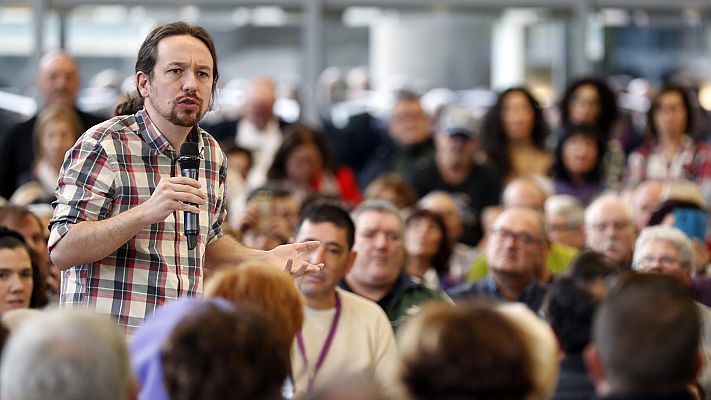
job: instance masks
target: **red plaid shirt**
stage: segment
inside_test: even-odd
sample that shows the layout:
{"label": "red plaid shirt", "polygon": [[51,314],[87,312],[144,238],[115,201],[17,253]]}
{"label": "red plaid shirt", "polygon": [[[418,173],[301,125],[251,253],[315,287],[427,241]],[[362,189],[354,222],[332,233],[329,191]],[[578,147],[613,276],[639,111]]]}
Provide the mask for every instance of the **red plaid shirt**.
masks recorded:
{"label": "red plaid shirt", "polygon": [[[183,233],[183,212],[174,212],[163,222],[144,227],[139,233],[106,258],[89,264],[74,266],[63,272],[59,304],[84,306],[113,317],[130,332],[159,306],[168,300],[186,296],[197,296],[202,293],[204,251],[210,242],[222,236],[221,224],[225,218],[224,197],[226,173],[226,160],[216,140],[201,129],[196,140],[203,154],[198,178],[208,195],[206,210],[202,208],[199,216],[200,230],[197,248],[188,251],[187,239]],[[126,211],[148,200],[161,178],[181,175],[176,152],[150,119],[144,109],[133,115],[115,117],[88,130],[68,153],[59,178],[53,218],[50,223],[50,250],[77,222],[107,219]]]}

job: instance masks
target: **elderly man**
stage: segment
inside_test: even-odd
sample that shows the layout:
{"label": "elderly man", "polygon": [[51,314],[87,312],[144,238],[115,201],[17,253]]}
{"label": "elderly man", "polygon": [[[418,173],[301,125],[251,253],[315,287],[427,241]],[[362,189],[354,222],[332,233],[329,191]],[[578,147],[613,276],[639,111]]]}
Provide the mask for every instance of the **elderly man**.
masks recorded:
{"label": "elderly man", "polygon": [[[656,272],[676,278],[691,288],[691,278],[694,267],[694,251],[693,244],[683,232],[674,227],[662,225],[644,228],[636,241],[633,262],[633,270],[645,273]],[[701,339],[705,357],[705,367],[701,379],[705,392],[711,394],[711,372],[708,368],[711,357],[709,353],[711,346],[711,308],[698,302],[694,302],[702,318],[702,335]]]}
{"label": "elderly man", "polygon": [[[100,118],[76,109],[76,97],[80,87],[80,79],[77,63],[69,54],[62,52],[52,52],[45,55],[40,61],[38,67],[37,85],[44,102],[44,106],[60,106],[69,108],[75,111],[83,129],[87,129],[101,122]],[[34,155],[33,132],[40,110],[35,116],[25,122],[20,123],[10,130],[0,143],[0,195],[9,199],[13,192],[22,182],[18,181],[23,173],[30,171]]]}
{"label": "elderly man", "polygon": [[602,253],[613,260],[624,270],[629,270],[632,259],[633,249],[636,233],[632,211],[628,205],[620,196],[613,194],[606,194],[599,197],[588,206],[585,212],[586,243],[588,248]]}
{"label": "elderly man", "polygon": [[486,254],[491,274],[486,279],[458,286],[447,293],[456,301],[476,297],[489,297],[512,302],[520,302],[525,304],[536,313],[542,305],[547,287],[536,279],[536,273],[544,268],[544,262],[550,248],[550,244],[546,236],[542,216],[537,211],[527,208],[515,207],[504,210],[496,219],[492,227],[491,237],[487,243]]}
{"label": "elderly man", "polygon": [[658,180],[649,180],[639,184],[634,190],[632,194],[632,201],[634,209],[635,223],[637,230],[640,231],[648,225],[650,217],[653,212],[662,201],[662,193],[664,186],[663,182]]}
{"label": "elderly man", "polygon": [[395,331],[403,324],[407,317],[418,312],[422,303],[433,300],[448,300],[443,292],[429,288],[420,280],[415,279],[406,274],[403,269],[406,254],[403,241],[404,223],[397,209],[389,203],[381,200],[370,200],[363,203],[352,212],[356,228],[356,235],[353,249],[358,255],[352,267],[341,283],[341,288],[353,292],[378,303],[386,313]]}
{"label": "elderly man", "polygon": [[580,202],[574,197],[567,195],[555,195],[547,199],[545,203],[545,218],[549,236],[551,241],[561,243],[579,249],[585,248],[584,208]]}
{"label": "elderly man", "polygon": [[[521,176],[510,181],[505,187],[502,194],[502,203],[504,208],[521,207],[530,209],[542,213],[549,194],[545,188],[537,178],[529,176]],[[553,241],[545,261],[545,267],[537,272],[537,277],[540,281],[549,282],[553,276],[566,270],[578,252],[577,248],[557,241]],[[468,282],[475,281],[486,277],[488,270],[487,258],[481,254],[472,265],[467,277]]]}

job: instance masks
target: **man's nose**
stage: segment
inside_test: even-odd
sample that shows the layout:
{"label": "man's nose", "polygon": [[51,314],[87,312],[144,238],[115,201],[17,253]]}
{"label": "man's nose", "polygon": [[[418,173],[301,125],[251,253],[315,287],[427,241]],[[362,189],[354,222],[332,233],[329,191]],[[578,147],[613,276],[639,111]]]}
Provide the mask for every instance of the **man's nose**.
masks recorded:
{"label": "man's nose", "polygon": [[194,91],[197,86],[197,79],[195,75],[192,71],[186,71],[186,72],[183,76],[183,90],[186,91]]}
{"label": "man's nose", "polygon": [[308,256],[308,262],[315,264],[323,263],[324,257],[325,252],[324,251],[323,246],[321,246],[315,250],[311,251]]}

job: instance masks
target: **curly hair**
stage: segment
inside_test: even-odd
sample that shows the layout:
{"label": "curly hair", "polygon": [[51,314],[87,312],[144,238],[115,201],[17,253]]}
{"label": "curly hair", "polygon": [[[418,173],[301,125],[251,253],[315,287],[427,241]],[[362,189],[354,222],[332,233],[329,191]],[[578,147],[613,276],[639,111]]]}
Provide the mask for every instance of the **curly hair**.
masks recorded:
{"label": "curly hair", "polygon": [[574,97],[575,93],[580,87],[588,85],[594,87],[599,98],[600,111],[595,123],[595,127],[601,134],[605,135],[605,139],[609,139],[611,129],[619,114],[616,95],[607,83],[603,79],[595,77],[583,77],[569,83],[565,90],[559,105],[561,124],[564,128],[576,124],[570,120],[570,105]]}
{"label": "curly hair", "polygon": [[503,124],[502,115],[504,101],[508,95],[517,92],[524,94],[527,99],[534,113],[534,123],[531,135],[532,142],[535,147],[542,150],[545,149],[545,145],[546,139],[549,133],[549,128],[545,120],[542,109],[538,101],[534,97],[529,90],[523,87],[514,87],[506,90],[499,95],[497,100],[493,107],[485,115],[482,129],[483,133],[481,137],[481,146],[490,163],[499,168],[505,174],[511,171],[512,166],[512,162],[508,151],[510,143]]}

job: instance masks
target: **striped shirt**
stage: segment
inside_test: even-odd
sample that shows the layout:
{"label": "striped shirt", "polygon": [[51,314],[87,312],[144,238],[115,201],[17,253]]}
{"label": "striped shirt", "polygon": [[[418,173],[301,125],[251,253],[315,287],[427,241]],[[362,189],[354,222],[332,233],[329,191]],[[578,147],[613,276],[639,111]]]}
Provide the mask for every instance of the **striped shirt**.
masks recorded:
{"label": "striped shirt", "polygon": [[[86,307],[111,316],[130,333],[136,327],[160,305],[171,299],[198,296],[202,293],[204,252],[207,244],[222,236],[221,224],[225,218],[224,197],[227,162],[217,142],[203,130],[193,130],[188,139],[198,143],[202,157],[199,173],[199,180],[207,195],[206,207],[202,207],[199,217],[200,231],[197,248],[189,251],[187,240],[183,233],[183,212],[175,211],[162,222],[146,226],[135,236],[106,258],[89,264],[73,266],[62,273],[60,304]],[[77,222],[105,220],[128,210],[148,200],[161,178],[180,176],[177,153],[153,123],[144,109],[133,115],[115,117],[88,130],[67,154],[59,178],[53,217],[50,223],[50,250]]]}

